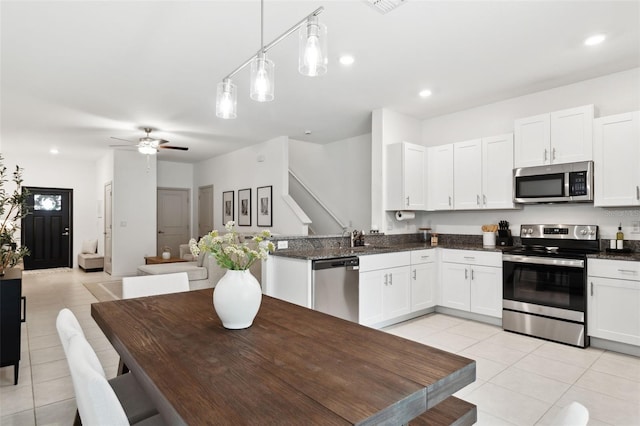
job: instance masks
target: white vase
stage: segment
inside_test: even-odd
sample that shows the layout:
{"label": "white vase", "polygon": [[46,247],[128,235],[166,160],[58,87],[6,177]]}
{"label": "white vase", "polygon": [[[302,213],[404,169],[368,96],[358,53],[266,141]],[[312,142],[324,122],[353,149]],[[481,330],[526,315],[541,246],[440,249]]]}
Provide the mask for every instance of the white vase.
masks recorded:
{"label": "white vase", "polygon": [[216,312],[221,320],[224,327],[228,329],[243,329],[251,326],[260,306],[262,297],[262,293],[260,285],[254,276],[247,270],[228,270],[225,274],[218,282],[213,293],[213,304]]}

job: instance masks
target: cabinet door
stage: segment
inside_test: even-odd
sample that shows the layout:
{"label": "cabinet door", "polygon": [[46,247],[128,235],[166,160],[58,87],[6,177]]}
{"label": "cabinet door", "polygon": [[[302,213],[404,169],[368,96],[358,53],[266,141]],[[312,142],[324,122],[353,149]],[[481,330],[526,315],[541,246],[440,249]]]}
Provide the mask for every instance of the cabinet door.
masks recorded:
{"label": "cabinet door", "polygon": [[386,277],[383,277],[384,281],[383,294],[383,318],[386,320],[410,313],[410,267],[406,266],[384,270]]}
{"label": "cabinet door", "polygon": [[464,311],[470,311],[469,265],[450,263],[442,263],[442,280],[441,293],[442,295],[441,302],[443,306]]}
{"label": "cabinet door", "polygon": [[510,208],[514,208],[513,197],[513,133],[503,135],[485,138],[482,139],[482,187],[482,204],[484,208],[495,209]]}
{"label": "cabinet door", "polygon": [[426,209],[426,175],[427,171],[426,162],[426,148],[422,146],[405,143],[403,146],[404,168],[403,175],[405,192],[404,197],[406,203],[407,209],[420,210]]}
{"label": "cabinet door", "polygon": [[453,210],[453,204],[453,144],[432,147],[428,149],[429,164],[428,175],[428,188],[427,190],[429,202],[428,208],[431,210]]}
{"label": "cabinet door", "polygon": [[364,272],[359,273],[359,323],[363,325],[372,325],[381,322],[383,319],[383,281],[387,271],[379,270]]}
{"label": "cabinet door", "polygon": [[502,318],[502,268],[479,266],[472,266],[470,274],[470,311],[476,313],[499,318]]}
{"label": "cabinet door", "polygon": [[589,277],[588,318],[588,335],[627,344],[640,345],[640,281],[623,280],[595,277]]}
{"label": "cabinet door", "polygon": [[551,164],[572,162],[593,160],[593,137],[592,133],[593,129],[594,109],[593,105],[587,105],[585,106],[568,109],[551,113],[550,123],[551,129]]}
{"label": "cabinet door", "polygon": [[414,265],[412,265],[411,288],[411,313],[422,309],[430,308],[436,305],[435,289],[436,279],[436,270],[434,261],[433,262]]}
{"label": "cabinet door", "polygon": [[600,118],[595,120],[594,161],[594,206],[635,206],[640,205],[640,154],[640,112],[633,112]]}
{"label": "cabinet door", "polygon": [[478,209],[482,207],[482,141],[479,139],[456,143],[454,145],[454,206],[455,210],[467,210]]}
{"label": "cabinet door", "polygon": [[427,172],[426,161],[426,147],[403,142],[398,144],[386,145],[386,162],[387,168],[385,209],[390,210],[400,210],[404,209],[417,210],[426,210],[426,176]]}
{"label": "cabinet door", "polygon": [[514,121],[514,132],[515,136],[514,149],[514,168],[550,164],[550,114],[541,114],[541,115],[520,119]]}

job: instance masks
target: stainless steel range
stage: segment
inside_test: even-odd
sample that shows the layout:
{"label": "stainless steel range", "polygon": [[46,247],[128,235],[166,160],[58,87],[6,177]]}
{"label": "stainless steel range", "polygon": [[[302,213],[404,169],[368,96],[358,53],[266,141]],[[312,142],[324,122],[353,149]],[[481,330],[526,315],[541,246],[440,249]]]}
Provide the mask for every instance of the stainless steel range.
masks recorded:
{"label": "stainless steel range", "polygon": [[506,330],[580,347],[587,347],[589,343],[586,327],[587,254],[599,251],[598,230],[597,225],[565,225],[561,224],[539,225],[521,225],[521,235],[522,246],[503,253],[503,328]]}

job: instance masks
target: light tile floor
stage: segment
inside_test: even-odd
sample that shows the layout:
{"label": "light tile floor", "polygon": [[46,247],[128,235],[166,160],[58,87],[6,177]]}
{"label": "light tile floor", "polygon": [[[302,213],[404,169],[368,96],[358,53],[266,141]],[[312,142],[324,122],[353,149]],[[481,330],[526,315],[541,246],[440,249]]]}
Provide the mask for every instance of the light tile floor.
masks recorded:
{"label": "light tile floor", "polygon": [[[548,425],[561,408],[572,401],[579,401],[590,410],[590,425],[640,425],[640,358],[592,348],[584,350],[505,332],[497,327],[439,314],[434,314],[386,328],[388,332],[471,358],[477,361],[477,380],[455,395],[478,405],[478,425]],[[60,309],[67,306],[76,314],[89,340],[96,351],[109,377],[115,374],[119,357],[90,316],[90,304],[97,301],[81,283],[108,281],[113,277],[101,272],[86,273],[76,269],[69,271],[26,273],[23,279],[23,294],[27,296],[27,322],[23,324],[22,355],[19,385],[13,386],[13,367],[0,368],[0,425],[68,425],[72,423],[76,408],[73,389],[65,359],[55,328],[55,318]]]}

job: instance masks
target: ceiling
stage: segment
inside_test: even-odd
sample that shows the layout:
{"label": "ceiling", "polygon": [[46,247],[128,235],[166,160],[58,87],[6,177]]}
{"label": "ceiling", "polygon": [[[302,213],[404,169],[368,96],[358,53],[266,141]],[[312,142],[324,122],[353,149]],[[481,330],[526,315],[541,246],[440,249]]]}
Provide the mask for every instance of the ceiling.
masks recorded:
{"label": "ceiling", "polygon": [[[1,1],[1,150],[48,155],[50,148],[58,148],[60,157],[96,159],[105,154],[113,142],[109,136],[136,140],[144,135],[140,127],[155,127],[155,136],[189,148],[189,152],[160,151],[159,160],[194,162],[283,135],[310,142],[327,143],[371,132],[371,110],[385,107],[420,120],[640,66],[640,1],[410,1],[383,15],[362,0],[342,1],[264,1],[264,40],[269,42],[321,5],[326,9],[318,18],[329,27],[329,70],[325,76],[310,78],[297,74],[297,35],[291,35],[267,54],[276,63],[275,101],[262,104],[249,100],[249,69],[244,69],[233,78],[238,87],[238,119],[225,121],[215,116],[216,83],[256,52],[260,45],[260,1]],[[594,33],[607,33],[607,40],[597,47],[583,46],[583,39]],[[338,57],[347,52],[356,58],[351,68],[338,64]],[[417,93],[426,87],[434,93],[429,98],[420,98]]]}

